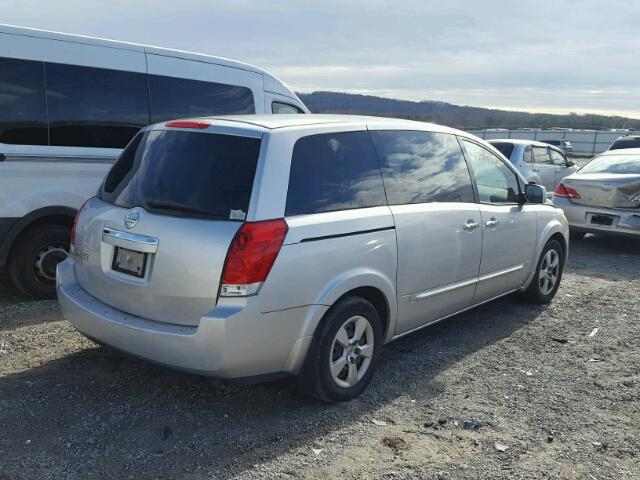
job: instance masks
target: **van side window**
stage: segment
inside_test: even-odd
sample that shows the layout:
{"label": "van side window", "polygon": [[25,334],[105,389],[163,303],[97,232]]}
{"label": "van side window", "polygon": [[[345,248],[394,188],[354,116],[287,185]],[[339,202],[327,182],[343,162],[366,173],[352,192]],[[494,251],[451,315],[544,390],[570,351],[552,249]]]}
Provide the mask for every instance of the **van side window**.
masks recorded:
{"label": "van side window", "polygon": [[462,139],[461,140],[465,155],[471,167],[472,173],[475,179],[479,196],[480,203],[502,204],[500,203],[517,203],[520,193],[519,182],[515,173],[498,157],[488,150],[472,142]]}
{"label": "van side window", "polygon": [[385,187],[391,205],[434,202],[475,202],[474,193],[470,173],[456,137],[450,134],[415,131],[371,131],[372,139],[380,158]]}
{"label": "van side window", "polygon": [[281,102],[274,101],[272,104],[272,114],[303,114],[304,112],[296,106]]}
{"label": "van side window", "polygon": [[255,113],[254,97],[250,88],[196,80],[175,78],[161,75],[148,75],[151,104],[151,124],[171,119],[215,115],[242,114],[251,114]]}
{"label": "van side window", "polygon": [[50,130],[50,144],[57,146],[97,147],[108,148],[124,148],[140,128],[149,123],[148,99],[145,74],[107,69],[51,63],[45,63]]}
{"label": "van side window", "polygon": [[314,135],[301,138],[294,144],[285,213],[288,216],[386,205],[386,200],[378,161],[367,132],[346,132]]}
{"label": "van side window", "polygon": [[0,58],[0,142],[10,144],[39,145],[48,145],[48,131],[45,92],[44,71],[42,62]]}

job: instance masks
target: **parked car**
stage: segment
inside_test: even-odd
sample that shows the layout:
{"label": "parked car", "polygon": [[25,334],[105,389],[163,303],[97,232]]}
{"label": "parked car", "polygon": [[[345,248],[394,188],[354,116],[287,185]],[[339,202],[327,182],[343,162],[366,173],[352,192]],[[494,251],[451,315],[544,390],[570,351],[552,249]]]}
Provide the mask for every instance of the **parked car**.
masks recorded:
{"label": "parked car", "polygon": [[613,142],[609,148],[609,150],[613,150],[633,148],[640,148],[640,135],[627,135],[618,138]]}
{"label": "parked car", "polygon": [[144,125],[178,117],[216,114],[309,112],[293,92],[277,79],[261,69],[226,59],[158,48],[0,25],[0,222],[0,267],[6,264],[15,283],[24,293],[41,298],[53,298],[55,294],[55,266],[67,253],[71,225],[77,209],[88,198],[94,195],[107,172],[123,148]]}
{"label": "parked car", "polygon": [[553,198],[553,203],[564,210],[570,226],[572,237],[579,239],[587,233],[608,234],[622,234],[634,236],[640,236],[640,148],[607,151],[597,156],[578,171],[564,179],[556,188]]}
{"label": "parked car", "polygon": [[541,140],[541,142],[554,146],[558,148],[566,155],[573,153],[573,147],[570,141],[564,140],[551,139],[549,140]]}
{"label": "parked car", "polygon": [[550,194],[559,182],[565,177],[575,172],[578,168],[559,148],[540,142],[529,140],[505,139],[498,139],[488,141],[503,154],[524,176],[528,181],[543,185]]}
{"label": "parked car", "polygon": [[383,344],[452,315],[511,292],[524,291],[533,302],[548,303],[557,292],[568,247],[567,223],[561,211],[546,202],[544,187],[528,184],[496,150],[476,137],[460,131],[419,122],[368,117],[291,115],[199,118],[158,124],[144,129],[130,143],[108,175],[98,195],[87,202],[77,215],[72,236],[72,255],[58,266],[58,296],[64,315],[87,337],[140,357],[176,368],[216,377],[262,379],[296,374],[303,389],[326,401],[344,401],[362,393],[377,366]]}

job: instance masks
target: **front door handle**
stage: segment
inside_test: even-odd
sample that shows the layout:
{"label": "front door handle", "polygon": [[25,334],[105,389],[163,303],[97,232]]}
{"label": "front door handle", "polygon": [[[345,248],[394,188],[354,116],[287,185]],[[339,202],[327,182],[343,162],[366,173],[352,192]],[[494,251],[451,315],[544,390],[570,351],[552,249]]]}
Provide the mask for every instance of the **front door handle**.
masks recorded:
{"label": "front door handle", "polygon": [[485,226],[492,229],[496,227],[499,223],[498,219],[492,218],[491,219],[485,222]]}
{"label": "front door handle", "polygon": [[472,220],[468,220],[466,224],[463,225],[463,229],[467,231],[472,231],[479,227],[480,225]]}

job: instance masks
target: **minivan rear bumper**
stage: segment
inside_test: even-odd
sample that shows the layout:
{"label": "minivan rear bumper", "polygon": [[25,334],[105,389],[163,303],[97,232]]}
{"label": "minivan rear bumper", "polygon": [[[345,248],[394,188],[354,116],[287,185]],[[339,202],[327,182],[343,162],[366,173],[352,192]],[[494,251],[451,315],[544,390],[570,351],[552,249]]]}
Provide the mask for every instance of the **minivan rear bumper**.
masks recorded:
{"label": "minivan rear bumper", "polygon": [[102,302],[85,291],[76,280],[73,259],[68,259],[58,265],[57,278],[58,299],[64,316],[84,335],[98,342],[130,354],[165,366],[198,374],[223,378],[239,378],[268,376],[280,373],[297,373],[303,361],[310,338],[301,336],[306,319],[319,313],[316,306],[308,306],[261,314],[253,311],[252,303],[240,298],[232,299],[229,305],[217,306],[200,319],[199,326],[187,326],[162,323],[127,314]]}

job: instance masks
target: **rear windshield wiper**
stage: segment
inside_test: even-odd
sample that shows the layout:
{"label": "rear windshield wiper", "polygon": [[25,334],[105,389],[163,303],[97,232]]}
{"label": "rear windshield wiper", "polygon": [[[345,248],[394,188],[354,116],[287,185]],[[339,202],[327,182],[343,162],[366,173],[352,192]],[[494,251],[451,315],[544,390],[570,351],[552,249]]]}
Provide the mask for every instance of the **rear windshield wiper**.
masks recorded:
{"label": "rear windshield wiper", "polygon": [[174,211],[194,214],[207,217],[221,219],[227,219],[229,217],[220,212],[213,212],[195,207],[190,206],[177,202],[158,199],[149,199],[144,202],[144,206],[145,208],[149,207],[153,209]]}

